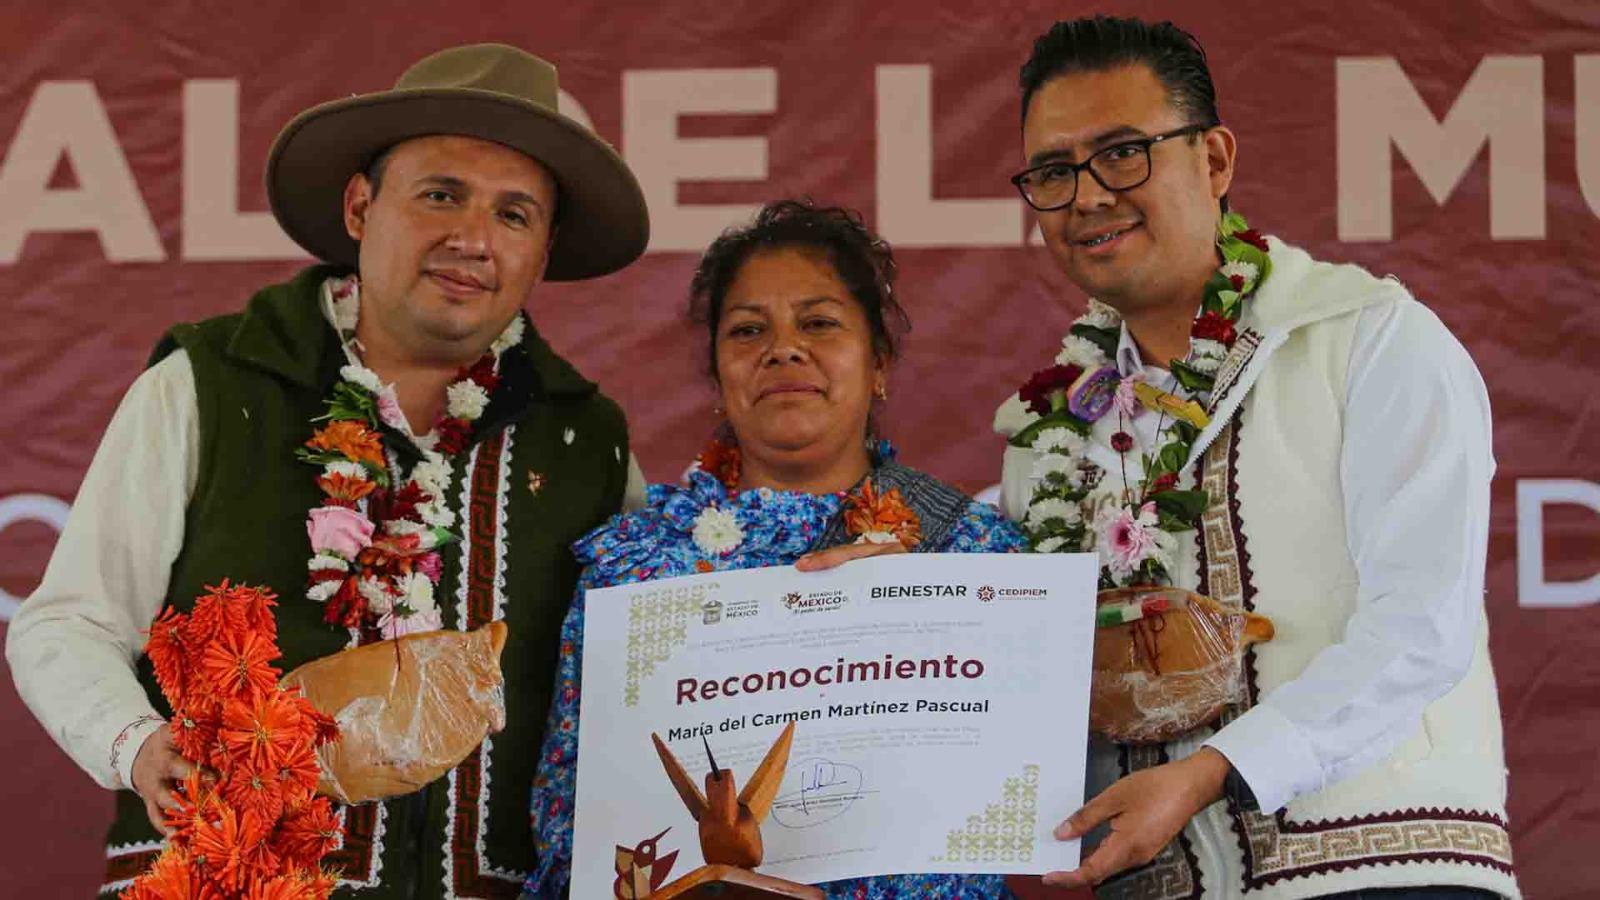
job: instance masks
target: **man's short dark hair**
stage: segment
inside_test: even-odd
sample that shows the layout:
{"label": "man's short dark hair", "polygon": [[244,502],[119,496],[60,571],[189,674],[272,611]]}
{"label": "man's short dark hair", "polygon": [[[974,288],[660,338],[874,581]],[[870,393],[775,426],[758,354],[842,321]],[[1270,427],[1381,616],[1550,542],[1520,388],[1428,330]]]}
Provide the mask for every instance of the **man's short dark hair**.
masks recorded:
{"label": "man's short dark hair", "polygon": [[1190,123],[1211,126],[1222,123],[1216,108],[1215,91],[1204,49],[1192,34],[1166,20],[1155,25],[1137,19],[1100,16],[1058,22],[1035,41],[1031,55],[1021,69],[1022,117],[1025,122],[1031,98],[1040,87],[1058,76],[1086,72],[1101,72],[1139,63],[1148,66],[1165,88],[1170,103],[1187,117]]}
{"label": "man's short dark hair", "polygon": [[397,144],[385,148],[376,155],[372,159],[365,167],[363,173],[370,184],[370,196],[374,201],[379,193],[388,163]]}

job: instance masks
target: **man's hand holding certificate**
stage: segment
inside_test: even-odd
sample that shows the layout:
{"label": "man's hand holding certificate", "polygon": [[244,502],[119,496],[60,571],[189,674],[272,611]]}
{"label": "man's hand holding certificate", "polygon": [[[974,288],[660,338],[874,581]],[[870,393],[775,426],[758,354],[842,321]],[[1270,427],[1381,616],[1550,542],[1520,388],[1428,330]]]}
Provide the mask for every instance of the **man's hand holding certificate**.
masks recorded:
{"label": "man's hand holding certificate", "polygon": [[701,864],[696,825],[665,774],[650,736],[655,732],[695,779],[709,771],[708,746],[718,765],[746,778],[788,724],[795,724],[792,751],[765,828],[763,872],[802,883],[907,872],[1035,873],[1076,867],[1079,844],[1054,840],[1051,829],[1082,803],[1096,562],[1089,555],[928,554],[859,560],[826,572],[801,573],[790,567],[721,572],[592,591],[588,594],[572,896],[609,896],[622,854],[672,868],[654,875],[669,881]]}

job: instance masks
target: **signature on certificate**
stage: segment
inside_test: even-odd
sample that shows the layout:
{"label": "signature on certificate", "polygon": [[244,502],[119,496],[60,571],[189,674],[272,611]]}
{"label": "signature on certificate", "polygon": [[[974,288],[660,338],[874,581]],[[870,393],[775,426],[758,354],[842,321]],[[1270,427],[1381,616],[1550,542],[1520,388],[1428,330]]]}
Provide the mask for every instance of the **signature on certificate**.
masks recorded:
{"label": "signature on certificate", "polygon": [[783,784],[794,789],[777,797],[772,806],[773,821],[786,828],[801,829],[817,826],[843,815],[864,795],[862,771],[857,767],[820,758],[811,758],[789,768]]}

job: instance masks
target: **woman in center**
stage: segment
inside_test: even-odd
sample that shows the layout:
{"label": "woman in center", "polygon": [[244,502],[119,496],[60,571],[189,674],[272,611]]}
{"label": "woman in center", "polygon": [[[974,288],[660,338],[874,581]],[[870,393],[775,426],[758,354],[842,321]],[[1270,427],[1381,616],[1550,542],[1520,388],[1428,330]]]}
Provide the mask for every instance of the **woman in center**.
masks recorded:
{"label": "woman in center", "polygon": [[[524,897],[555,899],[564,896],[570,875],[585,590],[711,571],[793,564],[812,553],[849,544],[870,544],[855,553],[922,552],[1009,552],[1025,547],[1025,539],[1001,514],[928,476],[894,461],[894,449],[874,432],[874,406],[887,398],[887,382],[905,317],[892,293],[895,267],[890,250],[847,210],[784,200],[764,207],[751,226],[726,232],[705,252],[691,286],[691,314],[707,331],[709,364],[726,421],[681,485],[651,485],[646,507],[615,517],[574,546],[585,571],[563,627],[557,689],[534,788],[532,813],[538,859]],[[821,884],[827,897],[864,900],[1010,897],[999,875],[894,875]],[[835,563],[834,559],[801,561],[801,566]]]}

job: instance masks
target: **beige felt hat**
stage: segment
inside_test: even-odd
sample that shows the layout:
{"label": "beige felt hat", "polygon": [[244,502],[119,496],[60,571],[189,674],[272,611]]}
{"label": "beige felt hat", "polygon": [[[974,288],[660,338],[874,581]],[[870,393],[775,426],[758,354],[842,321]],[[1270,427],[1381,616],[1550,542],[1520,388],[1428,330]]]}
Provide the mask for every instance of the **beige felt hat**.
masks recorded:
{"label": "beige felt hat", "polygon": [[266,178],[270,205],[279,223],[296,242],[322,260],[355,267],[359,244],[346,233],[342,205],[345,183],[389,147],[410,138],[444,134],[476,137],[514,148],[548,167],[559,186],[558,230],[545,278],[558,281],[583,280],[617,271],[641,256],[649,240],[648,214],[641,190],[629,167],[607,142],[557,110],[557,69],[544,60],[503,43],[447,48],[408,68],[392,90],[327,102],[301,113],[280,132],[269,154]]}

